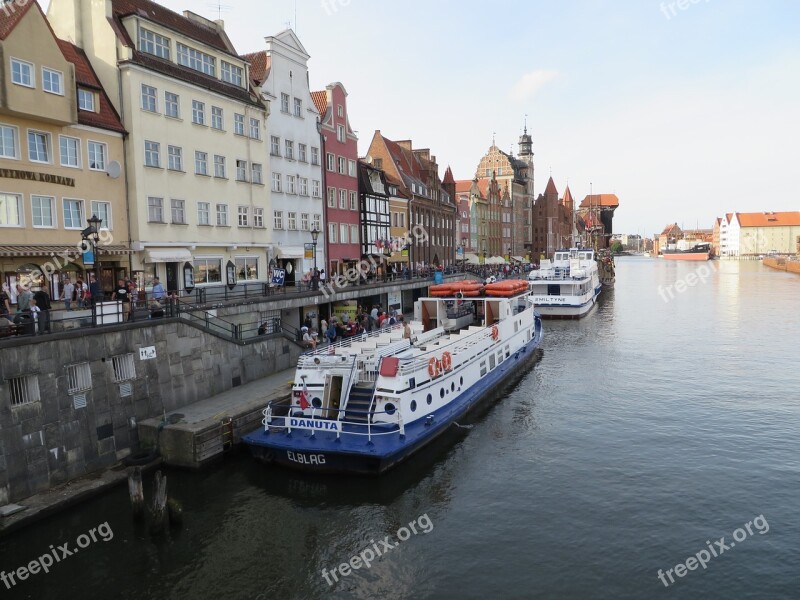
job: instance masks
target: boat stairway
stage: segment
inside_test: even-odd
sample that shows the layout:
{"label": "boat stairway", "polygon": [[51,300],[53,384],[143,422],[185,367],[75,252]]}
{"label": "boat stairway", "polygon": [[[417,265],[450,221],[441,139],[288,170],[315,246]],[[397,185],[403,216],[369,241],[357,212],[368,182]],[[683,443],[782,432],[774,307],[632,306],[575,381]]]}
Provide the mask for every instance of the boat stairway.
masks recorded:
{"label": "boat stairway", "polygon": [[367,423],[371,402],[374,391],[374,387],[370,386],[353,386],[349,395],[345,411],[344,420],[350,422],[354,422]]}

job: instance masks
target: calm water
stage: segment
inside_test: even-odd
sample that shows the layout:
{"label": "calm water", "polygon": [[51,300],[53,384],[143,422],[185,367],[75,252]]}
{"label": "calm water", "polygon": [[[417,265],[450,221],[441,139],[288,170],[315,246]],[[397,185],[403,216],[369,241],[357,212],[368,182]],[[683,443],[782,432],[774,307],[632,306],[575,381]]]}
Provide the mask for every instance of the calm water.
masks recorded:
{"label": "calm water", "polygon": [[[245,453],[228,459],[204,473],[168,472],[169,487],[185,508],[185,528],[158,544],[131,523],[124,487],[0,541],[0,568],[10,571],[40,555],[106,521],[115,535],[109,542],[100,541],[8,590],[0,583],[0,598],[68,599],[343,598],[799,598],[800,565],[800,277],[763,269],[759,263],[674,264],[659,259],[619,259],[616,290],[603,296],[599,309],[581,322],[548,322],[542,356],[522,382],[464,429],[453,428],[452,438],[380,480],[316,479],[256,465]],[[412,536],[373,563],[329,586],[321,575],[381,540],[425,514],[433,530]],[[729,547],[735,530],[763,514],[743,540],[666,588],[656,576],[723,537]],[[709,269],[709,277],[670,300],[666,288],[700,268]]]}

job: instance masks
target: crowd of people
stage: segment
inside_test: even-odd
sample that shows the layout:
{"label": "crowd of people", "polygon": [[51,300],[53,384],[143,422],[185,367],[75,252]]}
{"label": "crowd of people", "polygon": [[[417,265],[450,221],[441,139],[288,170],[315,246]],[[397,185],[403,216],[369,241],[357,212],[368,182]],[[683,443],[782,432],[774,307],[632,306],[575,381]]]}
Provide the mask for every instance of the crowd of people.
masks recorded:
{"label": "crowd of people", "polygon": [[310,316],[306,318],[301,328],[302,342],[305,347],[312,350],[323,344],[332,344],[340,340],[383,328],[402,324],[404,328],[404,336],[410,338],[411,331],[400,310],[385,311],[379,305],[375,305],[370,308],[358,306],[356,314],[353,318],[347,312],[339,317],[332,316],[329,321],[321,318],[319,330],[315,329],[313,321]]}

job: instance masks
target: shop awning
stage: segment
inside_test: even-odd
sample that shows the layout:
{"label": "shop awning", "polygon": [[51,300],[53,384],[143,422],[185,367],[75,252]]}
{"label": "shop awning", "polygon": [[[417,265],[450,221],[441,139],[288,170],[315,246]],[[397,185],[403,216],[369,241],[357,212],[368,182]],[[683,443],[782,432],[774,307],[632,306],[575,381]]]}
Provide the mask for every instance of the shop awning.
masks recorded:
{"label": "shop awning", "polygon": [[511,258],[515,261],[520,262],[520,263],[525,262],[525,259],[521,256],[512,256]]}
{"label": "shop awning", "polygon": [[304,258],[304,248],[299,246],[281,246],[276,249],[278,258],[287,259],[297,259]]}
{"label": "shop awning", "polygon": [[171,248],[167,249],[149,249],[145,251],[145,263],[161,263],[192,262],[192,254],[188,249],[182,248]]}
{"label": "shop awning", "polygon": [[[69,254],[74,255],[76,259],[81,256],[81,252],[77,245],[8,245],[0,246],[0,256],[45,256]],[[98,255],[110,255],[127,254],[132,253],[130,249],[123,246],[101,246],[98,247]]]}

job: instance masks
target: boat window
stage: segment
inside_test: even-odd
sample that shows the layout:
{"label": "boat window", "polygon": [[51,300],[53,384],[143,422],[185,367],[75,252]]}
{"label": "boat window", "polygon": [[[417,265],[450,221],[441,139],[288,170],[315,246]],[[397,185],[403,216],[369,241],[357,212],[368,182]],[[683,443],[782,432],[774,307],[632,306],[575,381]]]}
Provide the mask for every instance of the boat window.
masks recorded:
{"label": "boat window", "polygon": [[451,391],[453,391],[454,393],[455,387],[455,383],[453,382],[451,382]]}
{"label": "boat window", "polygon": [[314,397],[311,403],[313,408],[319,409],[322,405],[322,400],[318,397]]}
{"label": "boat window", "polygon": [[431,405],[432,403],[432,396],[429,392],[427,395],[426,401],[428,405]]}
{"label": "boat window", "polygon": [[445,394],[445,392],[444,388],[440,388],[440,398],[444,398]]}
{"label": "boat window", "polygon": [[480,366],[481,368],[480,372],[481,376],[485,376],[487,372],[486,366],[486,362],[484,361],[482,361]]}
{"label": "boat window", "polygon": [[462,386],[463,386],[463,376],[461,376],[459,382],[460,382],[459,385]]}
{"label": "boat window", "polygon": [[516,322],[514,324],[514,331],[515,333],[518,332],[519,328],[519,324],[520,323]]}
{"label": "boat window", "polygon": [[505,348],[505,356],[508,357],[510,356],[510,347],[508,344]]}
{"label": "boat window", "polygon": [[493,354],[489,356],[489,369],[491,370],[495,368],[496,364],[496,362],[494,354]]}
{"label": "boat window", "polygon": [[385,406],[385,410],[386,414],[391,415],[395,413],[396,409],[395,405],[391,403],[387,403]]}
{"label": "boat window", "polygon": [[497,354],[497,359],[498,363],[502,363],[503,361],[503,352],[501,351],[500,350]]}
{"label": "boat window", "polygon": [[560,284],[548,284],[547,289],[548,287],[548,295],[552,296],[556,296],[561,295],[561,288]]}
{"label": "boat window", "polygon": [[415,400],[412,400],[410,404],[410,408],[412,412],[415,412],[417,407],[417,404]]}

